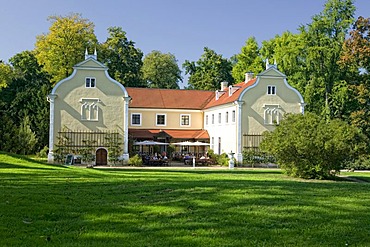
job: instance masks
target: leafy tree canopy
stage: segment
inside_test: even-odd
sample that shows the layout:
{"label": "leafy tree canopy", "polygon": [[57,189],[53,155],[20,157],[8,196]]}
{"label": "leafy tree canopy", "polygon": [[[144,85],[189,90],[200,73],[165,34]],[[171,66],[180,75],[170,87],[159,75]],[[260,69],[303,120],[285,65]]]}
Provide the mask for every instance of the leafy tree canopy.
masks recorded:
{"label": "leafy tree canopy", "polygon": [[67,77],[72,73],[74,65],[84,60],[84,52],[86,48],[91,48],[96,47],[97,41],[94,31],[94,24],[88,20],[82,18],[80,14],[73,13],[66,16],[51,16],[47,19],[52,23],[49,29],[49,33],[37,36],[35,47],[36,56],[40,64],[44,65],[44,70],[52,76],[51,81],[53,84]]}
{"label": "leafy tree canopy", "polygon": [[108,71],[111,77],[118,81],[124,85],[130,87],[141,87],[145,86],[141,73],[141,68],[143,64],[142,60],[143,54],[141,50],[135,47],[135,42],[127,39],[126,34],[121,27],[108,27],[109,36],[105,42],[101,44],[100,51],[98,59],[107,65],[109,69]]}
{"label": "leafy tree canopy", "polygon": [[12,75],[13,77],[13,72],[11,66],[2,62],[0,62],[0,92],[2,87],[3,88],[6,87],[11,79]]}
{"label": "leafy tree canopy", "polygon": [[179,87],[178,83],[182,81],[181,72],[178,66],[177,61],[174,55],[170,53],[164,54],[159,51],[153,51],[146,55],[143,61],[142,73],[144,79],[148,84],[149,87],[156,88],[161,88],[178,89]]}
{"label": "leafy tree canopy", "polygon": [[348,92],[349,102],[347,105],[347,110],[349,113],[349,120],[353,125],[358,127],[370,138],[370,78],[369,69],[370,71],[370,18],[359,17],[355,23],[349,36],[344,43],[343,50],[340,62],[341,68],[343,70],[350,71],[349,75],[347,79],[349,86]]}
{"label": "leafy tree canopy", "polygon": [[242,48],[240,53],[236,55],[236,62],[233,66],[232,71],[232,75],[236,82],[241,82],[245,80],[245,74],[248,72],[253,72],[255,75],[263,71],[264,67],[263,61],[260,55],[259,50],[258,43],[254,37],[250,37]]}
{"label": "leafy tree canopy", "polygon": [[234,82],[233,78],[231,74],[232,66],[231,62],[207,47],[204,47],[204,52],[201,57],[197,62],[191,62],[187,60],[184,62],[183,66],[185,69],[185,73],[190,75],[188,82],[191,88],[201,90],[214,90],[218,89],[221,82],[225,81],[229,83],[233,83]]}
{"label": "leafy tree canopy", "polygon": [[12,67],[13,75],[6,88],[0,91],[0,97],[6,107],[6,115],[11,118],[12,122],[18,126],[20,126],[24,119],[27,117],[27,124],[36,135],[38,137],[34,146],[38,150],[47,145],[48,141],[49,117],[49,105],[46,99],[51,89],[51,85],[49,81],[49,75],[43,71],[41,66],[39,65],[33,52],[29,51],[24,51],[14,56],[9,60]]}
{"label": "leafy tree canopy", "polygon": [[[338,62],[340,58],[343,43],[353,20],[355,8],[352,0],[328,0],[322,12],[312,18],[313,22],[300,28],[301,34],[304,40],[305,60],[305,64],[307,72],[307,87],[311,89],[311,94],[305,94],[309,104],[308,109],[319,114],[323,114],[327,117],[334,118],[336,110],[333,105],[333,88],[340,82],[343,77],[343,72],[339,67]],[[314,88],[320,88],[319,93],[314,93]],[[308,98],[312,95],[313,99]]]}

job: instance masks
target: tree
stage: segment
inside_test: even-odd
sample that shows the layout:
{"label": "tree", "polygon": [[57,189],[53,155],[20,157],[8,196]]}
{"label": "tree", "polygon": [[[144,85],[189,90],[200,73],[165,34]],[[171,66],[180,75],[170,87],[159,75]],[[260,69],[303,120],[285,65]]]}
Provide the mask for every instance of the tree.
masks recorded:
{"label": "tree", "polygon": [[355,126],[359,127],[369,138],[370,136],[370,73],[369,75],[370,67],[370,18],[359,17],[355,23],[351,31],[349,36],[344,43],[340,63],[342,70],[350,71],[347,77],[347,81],[349,82],[349,88],[348,93],[350,96],[350,102],[347,106],[347,110],[350,122]]}
{"label": "tree", "polygon": [[109,69],[108,71],[111,77],[128,87],[141,87],[146,86],[142,78],[141,72],[141,68],[143,64],[142,60],[143,54],[141,50],[135,47],[135,42],[127,39],[126,34],[121,27],[108,27],[109,36],[105,42],[101,44],[100,49],[100,55],[98,59],[107,65]]}
{"label": "tree", "polygon": [[214,90],[218,89],[221,82],[225,81],[229,83],[233,83],[234,82],[233,78],[231,74],[232,67],[231,62],[224,58],[209,48],[205,47],[204,52],[201,57],[197,62],[190,62],[186,60],[183,65],[183,68],[185,68],[185,73],[190,75],[189,78],[188,83],[190,86],[190,88],[201,90]]}
{"label": "tree", "polygon": [[25,116],[24,119],[19,127],[16,137],[17,139],[16,145],[17,149],[17,153],[24,154],[22,155],[35,153],[35,146],[37,142],[37,138],[35,133],[31,130],[28,116]]}
{"label": "tree", "polygon": [[367,139],[358,129],[340,120],[333,120],[327,121],[324,118],[312,113],[305,113],[305,115],[299,114],[295,114],[287,115],[285,119],[278,125],[274,131],[265,133],[264,138],[261,144],[261,149],[273,155],[282,169],[290,176],[305,178],[316,178],[323,179],[331,177],[343,167],[346,162],[354,160],[361,154],[365,152]]}
{"label": "tree", "polygon": [[0,61],[0,90],[8,85],[8,84],[11,79],[13,72],[11,66]]}
{"label": "tree", "polygon": [[40,64],[43,65],[44,70],[51,75],[51,81],[53,84],[67,77],[72,73],[74,65],[84,60],[84,55],[85,49],[93,49],[97,43],[97,39],[94,33],[94,24],[88,20],[82,18],[80,14],[73,13],[67,16],[51,16],[47,19],[52,23],[49,29],[49,33],[37,36],[35,47],[36,56]]}
{"label": "tree", "polygon": [[301,26],[298,34],[293,34],[286,32],[269,41],[264,41],[260,51],[263,58],[267,58],[276,60],[280,71],[287,75],[288,82],[301,92],[307,104],[306,110],[312,112],[325,115],[328,119],[333,118],[343,118],[347,110],[345,106],[348,104],[348,96],[345,92],[348,88],[348,84],[345,82],[348,72],[347,70],[341,70],[338,64],[342,50],[342,46],[352,22],[355,9],[352,0],[328,0],[322,12],[314,16],[311,23]]}
{"label": "tree", "polygon": [[307,85],[310,94],[306,95],[314,98],[312,100],[306,97],[308,103],[308,110],[324,115],[329,118],[334,118],[336,110],[333,106],[333,88],[343,79],[343,72],[339,67],[338,62],[340,58],[343,43],[353,20],[355,8],[352,0],[328,0],[323,11],[319,14],[314,16],[312,23],[300,28],[305,44],[304,50],[306,51],[305,60],[308,78]]}
{"label": "tree", "polygon": [[[39,65],[33,52],[29,51],[25,51],[15,55],[10,59],[9,59],[13,75],[8,82],[8,86],[1,91],[0,92],[0,98],[2,99],[4,106],[4,115],[7,115],[11,119],[15,126],[20,126],[25,117],[29,117],[28,124],[37,136],[38,141],[35,145],[35,149],[39,150],[48,144],[49,116],[49,105],[46,99],[51,89],[51,85],[49,81],[49,75],[42,70],[42,66]],[[1,119],[0,122],[1,124],[3,119]]]}
{"label": "tree", "polygon": [[259,53],[259,48],[256,39],[253,37],[251,37],[246,41],[245,46],[244,45],[241,49],[241,53],[237,54],[236,57],[236,65],[235,63],[232,69],[232,75],[236,82],[241,82],[245,80],[245,74],[248,72],[252,72],[255,74],[257,74],[263,71],[263,61]]}
{"label": "tree", "polygon": [[[17,136],[18,129],[13,120],[2,110],[0,110],[0,150],[8,152],[16,152],[15,148],[17,147],[17,144],[14,137]],[[1,109],[5,109],[3,107],[5,106],[1,101],[0,104]]]}
{"label": "tree", "polygon": [[262,57],[272,59],[277,62],[278,69],[286,75],[289,81],[289,83],[303,93],[305,92],[306,83],[307,79],[305,61],[304,42],[303,38],[301,34],[293,34],[289,32],[284,32],[281,36],[277,35],[272,39],[268,41],[263,41],[260,51]]}
{"label": "tree", "polygon": [[142,69],[143,79],[148,83],[149,87],[155,88],[159,88],[178,89],[179,87],[178,83],[182,81],[181,72],[178,66],[177,61],[174,55],[170,53],[164,54],[159,51],[153,51],[144,57]]}

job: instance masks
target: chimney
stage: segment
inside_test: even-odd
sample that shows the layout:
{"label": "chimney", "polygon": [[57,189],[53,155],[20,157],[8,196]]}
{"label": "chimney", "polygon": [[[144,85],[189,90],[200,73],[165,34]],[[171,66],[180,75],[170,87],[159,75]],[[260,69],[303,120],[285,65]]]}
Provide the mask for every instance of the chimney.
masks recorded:
{"label": "chimney", "polygon": [[254,73],[252,72],[247,72],[245,75],[245,83],[246,83],[254,78]]}
{"label": "chimney", "polygon": [[221,82],[221,90],[219,91],[225,91],[228,86],[228,82],[227,82],[223,81],[225,82]]}

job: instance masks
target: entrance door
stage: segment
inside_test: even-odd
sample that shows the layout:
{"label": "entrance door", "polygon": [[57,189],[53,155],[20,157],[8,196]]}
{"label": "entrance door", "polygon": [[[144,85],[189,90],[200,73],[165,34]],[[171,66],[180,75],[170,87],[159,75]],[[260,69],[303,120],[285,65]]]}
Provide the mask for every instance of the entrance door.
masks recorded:
{"label": "entrance door", "polygon": [[96,152],[96,165],[107,165],[107,150],[103,148],[99,148]]}

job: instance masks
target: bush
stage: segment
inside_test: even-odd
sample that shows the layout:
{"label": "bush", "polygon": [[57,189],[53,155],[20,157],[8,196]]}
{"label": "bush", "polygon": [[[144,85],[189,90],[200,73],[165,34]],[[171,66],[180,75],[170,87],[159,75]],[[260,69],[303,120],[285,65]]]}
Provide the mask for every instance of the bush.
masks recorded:
{"label": "bush", "polygon": [[37,154],[37,157],[41,158],[45,158],[47,157],[49,148],[46,146],[44,146],[44,148],[40,150]]}
{"label": "bush", "polygon": [[347,162],[343,167],[344,169],[351,170],[370,170],[370,155],[364,155],[353,161]]}
{"label": "bush", "polygon": [[323,179],[331,177],[337,173],[343,165],[352,160],[357,159],[358,155],[362,153],[366,150],[366,137],[360,133],[358,129],[340,120],[335,120],[327,121],[312,113],[306,113],[305,115],[299,114],[291,114],[287,116],[273,132],[265,133],[265,137],[260,145],[261,149],[273,155],[282,169],[290,176],[305,178],[314,178]]}
{"label": "bush", "polygon": [[142,166],[143,164],[143,162],[141,156],[140,156],[137,154],[129,158],[128,164],[132,166]]}
{"label": "bush", "polygon": [[218,165],[224,166],[228,166],[229,165],[228,161],[229,163],[229,158],[227,154],[225,153],[220,154],[222,155],[217,155],[216,161]]}
{"label": "bush", "polygon": [[215,154],[213,150],[211,149],[210,148],[207,152],[207,156],[212,160],[214,160],[216,164],[223,166],[228,166],[229,157],[228,156],[226,153],[220,154],[222,155]]}

